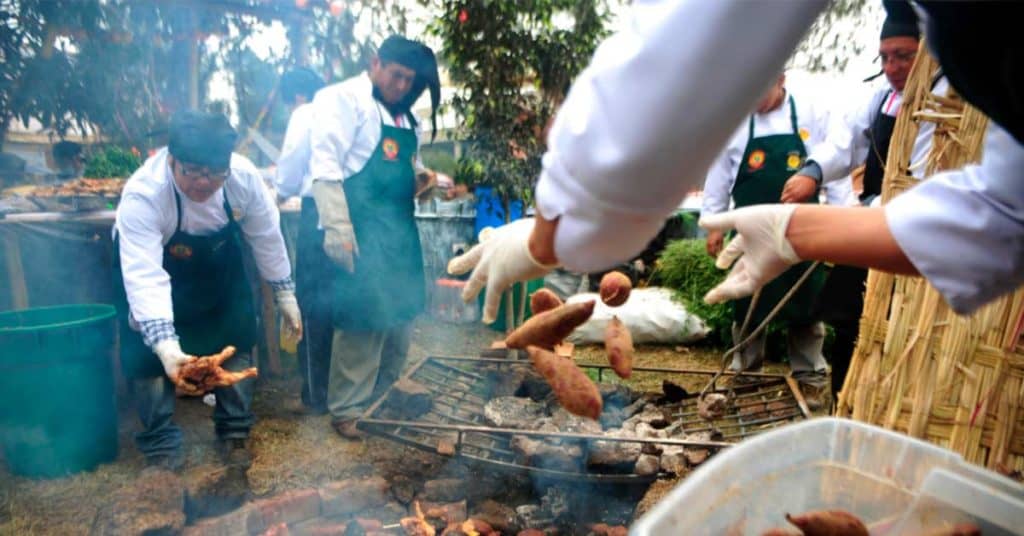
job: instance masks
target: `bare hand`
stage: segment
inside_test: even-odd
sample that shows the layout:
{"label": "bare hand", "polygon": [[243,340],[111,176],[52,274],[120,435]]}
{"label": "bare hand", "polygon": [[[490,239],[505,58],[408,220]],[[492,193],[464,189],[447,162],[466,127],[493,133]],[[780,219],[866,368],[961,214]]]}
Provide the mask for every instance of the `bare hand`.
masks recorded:
{"label": "bare hand", "polygon": [[811,199],[817,190],[818,186],[816,181],[812,177],[797,174],[788,179],[784,187],[781,198],[781,203],[801,203]]}
{"label": "bare hand", "polygon": [[713,258],[717,258],[722,249],[724,241],[724,232],[713,230],[708,232],[706,243],[706,250],[709,256]]}

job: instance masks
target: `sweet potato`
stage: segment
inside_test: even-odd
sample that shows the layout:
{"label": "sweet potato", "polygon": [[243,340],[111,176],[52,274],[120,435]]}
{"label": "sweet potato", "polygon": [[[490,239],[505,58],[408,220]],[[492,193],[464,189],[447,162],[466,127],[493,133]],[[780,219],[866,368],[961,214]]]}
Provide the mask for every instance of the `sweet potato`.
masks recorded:
{"label": "sweet potato", "polygon": [[624,274],[620,272],[614,271],[604,275],[600,281],[599,292],[602,302],[607,305],[613,307],[619,306],[625,303],[629,296],[632,286],[631,280]]}
{"label": "sweet potato", "polygon": [[530,345],[534,345],[550,350],[571,333],[574,329],[588,320],[593,313],[595,301],[591,300],[586,302],[569,304],[541,313],[528,319],[525,323],[510,334],[505,340],[506,346],[510,348],[523,349]]}
{"label": "sweet potato", "polygon": [[527,349],[530,361],[551,387],[559,402],[569,413],[597,420],[601,413],[603,404],[601,395],[597,387],[590,379],[572,360],[561,357],[546,349],[531,345]]}
{"label": "sweet potato", "polygon": [[869,532],[863,522],[851,513],[843,510],[823,510],[821,511],[813,511],[794,516],[787,513],[784,517],[792,524],[801,530],[805,536],[868,536]]}
{"label": "sweet potato", "polygon": [[546,288],[542,288],[530,295],[530,306],[531,310],[534,315],[556,308],[563,305],[563,301],[552,291]]}
{"label": "sweet potato", "polygon": [[915,536],[979,536],[982,534],[980,528],[973,524],[969,523],[963,523],[947,527],[929,529],[923,532],[915,533]]}
{"label": "sweet potato", "polygon": [[619,320],[617,316],[613,316],[605,329],[604,338],[605,347],[610,364],[617,375],[622,378],[627,378],[631,377],[634,348],[631,334],[624,324]]}
{"label": "sweet potato", "polygon": [[725,415],[728,405],[728,398],[724,395],[720,393],[709,393],[699,399],[697,405],[698,415],[703,419],[711,421],[721,418]]}

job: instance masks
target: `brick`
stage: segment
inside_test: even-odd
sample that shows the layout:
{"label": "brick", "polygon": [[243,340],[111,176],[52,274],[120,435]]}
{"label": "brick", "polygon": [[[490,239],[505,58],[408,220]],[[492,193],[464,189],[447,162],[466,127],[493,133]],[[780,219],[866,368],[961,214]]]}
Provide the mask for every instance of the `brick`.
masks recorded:
{"label": "brick", "polygon": [[366,479],[351,479],[327,484],[319,489],[323,512],[323,516],[338,516],[357,515],[366,510],[381,506],[387,503],[388,484],[382,477],[373,477]]}
{"label": "brick", "polygon": [[259,533],[265,528],[261,516],[258,520],[255,527],[250,527],[249,522],[254,512],[259,513],[250,503],[231,512],[221,516],[205,519],[185,529],[185,533],[194,536],[232,536],[254,532]]}
{"label": "brick", "polygon": [[[281,523],[289,524],[296,523],[319,516],[321,509],[320,495],[316,489],[305,489],[288,491],[276,496],[259,500],[252,504],[261,512],[264,527],[272,527]],[[254,527],[250,525],[248,530],[252,535]]]}

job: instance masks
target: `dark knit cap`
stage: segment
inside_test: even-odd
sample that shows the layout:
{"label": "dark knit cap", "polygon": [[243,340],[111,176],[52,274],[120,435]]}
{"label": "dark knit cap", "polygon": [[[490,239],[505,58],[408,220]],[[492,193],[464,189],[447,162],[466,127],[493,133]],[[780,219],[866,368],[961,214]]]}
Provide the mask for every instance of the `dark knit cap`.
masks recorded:
{"label": "dark knit cap", "polygon": [[416,76],[409,93],[402,102],[403,108],[409,109],[425,89],[429,88],[431,97],[431,106],[432,140],[436,133],[436,114],[440,101],[440,83],[436,58],[432,49],[419,42],[396,35],[392,35],[383,42],[378,51],[378,59],[383,63],[397,63],[414,71]]}
{"label": "dark knit cap", "polygon": [[883,0],[883,5],[886,11],[887,15],[882,27],[880,37],[882,40],[893,37],[911,37],[916,39],[920,39],[920,29],[918,25],[918,18],[913,8],[907,0]]}
{"label": "dark knit cap", "polygon": [[168,151],[177,160],[187,163],[204,166],[213,169],[227,169],[230,165],[231,154],[234,148],[237,134],[224,115],[188,110],[174,113],[170,121]]}

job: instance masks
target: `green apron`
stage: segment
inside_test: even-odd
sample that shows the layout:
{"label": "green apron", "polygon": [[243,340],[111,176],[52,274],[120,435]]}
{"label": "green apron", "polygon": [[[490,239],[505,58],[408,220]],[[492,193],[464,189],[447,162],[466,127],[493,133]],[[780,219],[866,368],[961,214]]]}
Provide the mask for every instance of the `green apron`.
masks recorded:
{"label": "green apron", "polygon": [[410,322],[424,309],[426,289],[421,247],[414,214],[415,175],[414,160],[417,149],[417,138],[414,130],[385,125],[381,120],[381,139],[364,168],[343,182],[358,247],[354,273],[333,269],[333,324],[340,330],[362,331],[387,330]]}
{"label": "green apron", "polygon": [[[253,297],[244,268],[240,230],[225,194],[224,209],[228,217],[228,225],[211,235],[197,236],[181,231],[181,198],[176,190],[177,229],[164,247],[163,267],[170,277],[175,330],[185,353],[200,356],[216,353],[231,344],[241,352],[249,352],[257,340],[259,331]],[[119,252],[119,240],[115,237],[113,267],[114,282],[119,318],[121,363],[125,374],[130,378],[146,378],[163,376],[163,366],[150,348],[146,346],[140,333],[130,328],[128,319],[129,311],[124,285]]]}
{"label": "green apron", "polygon": [[[807,152],[800,136],[793,97],[789,96],[788,101],[792,126],[792,133],[754,137],[754,115],[749,118],[749,137],[732,190],[732,195],[736,208],[760,204],[778,204],[786,181],[803,165]],[[813,311],[817,296],[824,283],[826,272],[820,265],[801,286],[776,318],[795,325],[807,324],[816,320]],[[748,330],[754,329],[778,303],[812,263],[805,262],[793,266],[777,278],[763,287]],[[734,300],[734,320],[741,325],[745,319],[751,299]],[[808,203],[817,202],[815,195]]]}

